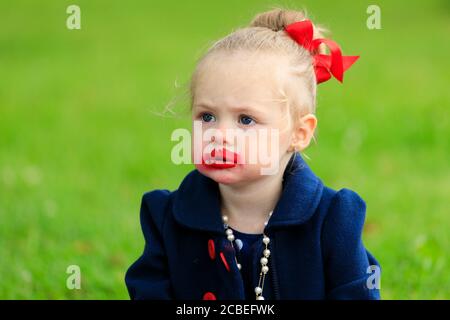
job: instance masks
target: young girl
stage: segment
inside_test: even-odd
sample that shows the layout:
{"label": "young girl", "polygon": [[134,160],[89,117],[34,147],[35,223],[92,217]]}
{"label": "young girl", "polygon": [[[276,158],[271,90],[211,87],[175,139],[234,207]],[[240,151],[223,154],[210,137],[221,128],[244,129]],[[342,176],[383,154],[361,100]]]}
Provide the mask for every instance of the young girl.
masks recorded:
{"label": "young girl", "polygon": [[[344,73],[358,57],[342,56],[340,48],[335,42],[323,38],[320,31],[300,12],[277,9],[257,15],[249,27],[238,30],[215,43],[198,63],[191,82],[192,123],[201,125],[201,135],[209,133],[207,141],[201,140],[201,161],[195,161],[196,169],[190,172],[175,191],[155,190],[143,195],[140,214],[145,246],[143,254],[128,270],[125,279],[131,299],[203,299],[210,300],[241,299],[379,299],[379,265],[364,246],[361,237],[365,216],[365,202],[354,192],[345,188],[338,191],[326,187],[299,155],[311,143],[317,123],[315,112],[316,85],[333,77],[342,82]],[[248,135],[249,142],[242,148],[226,131],[237,132],[236,136],[252,132],[270,132],[270,140],[261,135]],[[268,164],[261,159],[264,149],[271,160],[271,166],[279,169],[263,173]],[[194,141],[199,133],[194,132]]]}

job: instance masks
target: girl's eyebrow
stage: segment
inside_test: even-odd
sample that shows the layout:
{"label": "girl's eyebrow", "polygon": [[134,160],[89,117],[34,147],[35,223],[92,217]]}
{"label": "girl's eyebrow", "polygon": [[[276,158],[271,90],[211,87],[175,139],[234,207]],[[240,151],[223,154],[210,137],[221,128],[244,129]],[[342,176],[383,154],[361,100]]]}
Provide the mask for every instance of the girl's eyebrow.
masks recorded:
{"label": "girl's eyebrow", "polygon": [[[238,113],[250,114],[261,115],[261,116],[265,115],[265,113],[253,107],[245,106],[239,106],[235,107],[230,107],[230,109],[234,112]],[[202,108],[207,110],[214,111],[218,109],[218,108],[207,104],[201,103],[197,104],[195,104],[194,107]]]}

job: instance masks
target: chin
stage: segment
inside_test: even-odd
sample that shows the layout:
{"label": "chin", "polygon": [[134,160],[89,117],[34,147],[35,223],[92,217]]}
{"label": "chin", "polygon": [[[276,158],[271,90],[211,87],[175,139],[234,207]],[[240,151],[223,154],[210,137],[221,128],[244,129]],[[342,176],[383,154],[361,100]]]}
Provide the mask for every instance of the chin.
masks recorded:
{"label": "chin", "polygon": [[251,173],[247,168],[246,170],[244,165],[238,165],[234,167],[226,169],[212,169],[205,166],[201,164],[195,166],[199,172],[217,182],[217,183],[229,185],[238,183],[247,182],[256,178]]}
{"label": "chin", "polygon": [[223,184],[232,184],[238,182],[242,180],[239,168],[237,166],[232,168],[224,169],[213,169],[201,164],[195,165],[195,166],[199,172],[217,182]]}

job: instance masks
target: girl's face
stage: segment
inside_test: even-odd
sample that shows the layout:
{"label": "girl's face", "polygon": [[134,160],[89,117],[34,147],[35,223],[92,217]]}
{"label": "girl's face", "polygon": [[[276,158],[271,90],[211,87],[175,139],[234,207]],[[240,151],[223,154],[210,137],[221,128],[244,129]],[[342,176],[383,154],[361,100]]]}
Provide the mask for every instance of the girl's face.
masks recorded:
{"label": "girl's face", "polygon": [[[292,134],[292,122],[286,104],[278,90],[282,87],[283,75],[287,67],[280,58],[274,55],[264,54],[251,55],[242,51],[230,54],[215,53],[206,58],[199,67],[195,86],[192,112],[193,128],[193,160],[195,151],[202,153],[202,163],[195,164],[199,171],[219,183],[228,184],[253,181],[267,174],[279,174],[277,168],[283,169],[291,154],[287,151],[291,144]],[[201,150],[195,149],[196,141]]]}

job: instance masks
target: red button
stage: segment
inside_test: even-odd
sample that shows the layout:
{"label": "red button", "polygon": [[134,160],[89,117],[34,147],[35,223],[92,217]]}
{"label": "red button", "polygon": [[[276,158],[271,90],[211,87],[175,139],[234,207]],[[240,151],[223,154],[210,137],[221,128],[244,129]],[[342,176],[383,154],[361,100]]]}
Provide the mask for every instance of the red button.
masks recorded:
{"label": "red button", "polygon": [[220,256],[223,263],[224,263],[225,267],[228,270],[226,271],[230,271],[230,268],[226,259],[223,253],[224,252],[220,252]]}
{"label": "red button", "polygon": [[203,300],[217,300],[215,295],[211,292],[206,292],[203,296]]}
{"label": "red button", "polygon": [[211,238],[209,241],[208,239],[208,249],[209,255],[212,260],[214,260],[216,255],[215,252],[215,247],[214,242]]}

